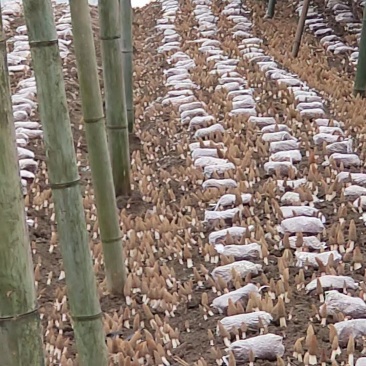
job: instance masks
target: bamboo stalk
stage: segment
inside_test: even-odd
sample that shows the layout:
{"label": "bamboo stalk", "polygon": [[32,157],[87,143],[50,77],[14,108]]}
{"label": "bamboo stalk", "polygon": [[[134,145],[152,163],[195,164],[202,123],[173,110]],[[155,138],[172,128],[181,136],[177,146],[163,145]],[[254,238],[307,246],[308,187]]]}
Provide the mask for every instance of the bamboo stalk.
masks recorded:
{"label": "bamboo stalk", "polygon": [[112,173],[105,130],[105,123],[97,67],[88,1],[84,0],[71,0],[70,5],[79,82],[82,102],[83,115],[86,128],[86,136],[95,195],[98,214],[98,219],[103,249],[107,283],[109,290],[116,294],[122,294],[125,280],[125,267],[121,234],[119,224],[119,218],[117,213],[115,193]]}
{"label": "bamboo stalk", "polygon": [[61,251],[65,272],[69,303],[80,363],[83,366],[107,366],[107,353],[103,328],[101,308],[99,303],[89,247],[79,178],[67,105],[62,69],[52,8],[51,0],[23,0],[24,9],[38,94],[40,115],[43,127],[49,179],[53,197]]}
{"label": "bamboo stalk", "polygon": [[275,10],[276,0],[269,0],[268,3],[267,12],[265,16],[265,18],[273,18],[274,16]]}
{"label": "bamboo stalk", "polygon": [[295,36],[295,40],[293,46],[292,53],[293,57],[297,57],[299,50],[303,33],[304,28],[307,15],[310,2],[310,0],[304,0],[297,28]]}
{"label": "bamboo stalk", "polygon": [[123,67],[124,72],[123,73],[125,86],[127,109],[129,132],[133,132],[134,122],[133,94],[133,44],[132,25],[133,13],[131,4],[131,0],[120,0],[120,12],[121,16],[122,36],[122,45]]}
{"label": "bamboo stalk", "polygon": [[359,48],[359,54],[356,74],[354,88],[354,94],[362,97],[366,97],[366,7],[364,7],[363,14],[362,30]]}
{"label": "bamboo stalk", "polygon": [[19,173],[19,167],[15,141],[15,130],[13,121],[10,88],[8,74],[5,36],[3,30],[0,3],[0,160],[0,274],[0,341],[1,349],[0,362],[2,366],[28,365],[45,365],[43,350],[42,330],[37,305],[33,266],[25,214],[25,210]]}
{"label": "bamboo stalk", "polygon": [[121,29],[119,13],[119,4],[118,0],[99,0],[100,36],[101,40],[102,52],[106,110],[106,119],[110,153],[115,191],[117,196],[130,194],[130,166],[128,126],[126,108],[125,90],[123,77],[121,45]]}

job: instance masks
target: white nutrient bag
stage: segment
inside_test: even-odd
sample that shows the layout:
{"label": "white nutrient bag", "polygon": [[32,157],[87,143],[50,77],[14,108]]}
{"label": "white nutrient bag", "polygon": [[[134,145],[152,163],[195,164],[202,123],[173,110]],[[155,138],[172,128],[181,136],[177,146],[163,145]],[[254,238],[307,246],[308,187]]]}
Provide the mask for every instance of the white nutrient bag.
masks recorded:
{"label": "white nutrient bag", "polygon": [[322,133],[334,135],[344,136],[344,134],[343,130],[339,127],[321,126],[319,126],[319,133]]}
{"label": "white nutrient bag", "polygon": [[355,366],[366,366],[366,357],[360,357],[362,358],[358,358],[356,362]]}
{"label": "white nutrient bag", "polygon": [[345,154],[335,153],[331,155],[329,159],[330,162],[334,161],[338,165],[340,165],[342,162],[344,166],[344,167],[359,166],[362,164],[362,163],[358,155],[354,154]]}
{"label": "white nutrient bag", "polygon": [[235,188],[238,186],[237,182],[232,179],[208,179],[202,183],[202,187],[203,189],[214,188]]}
{"label": "white nutrient bag", "polygon": [[[216,123],[218,124],[211,125],[210,127],[202,128],[196,131],[194,135],[194,138],[199,139],[197,138],[202,138],[208,136],[212,133],[216,133],[219,132],[224,133],[225,131],[224,127],[220,124]],[[200,118],[198,117],[194,117],[191,121],[191,124],[194,118]],[[212,116],[208,116],[206,117],[210,117]]]}
{"label": "white nutrient bag", "polygon": [[319,210],[313,207],[305,206],[281,206],[280,209],[282,213],[283,219],[299,216],[319,217],[324,224],[326,222],[325,218],[323,214],[321,214]]}
{"label": "white nutrient bag", "polygon": [[270,156],[270,160],[279,162],[286,161],[292,162],[294,163],[299,162],[302,160],[302,156],[299,150],[291,150],[287,151],[282,151],[275,153],[274,153]]}
{"label": "white nutrient bag", "polygon": [[352,139],[348,139],[340,142],[335,142],[330,144],[326,146],[326,150],[328,154],[339,153],[344,154],[348,154],[353,152],[352,143]]}
{"label": "white nutrient bag", "polygon": [[249,204],[252,198],[252,194],[248,193],[246,194],[241,194],[240,196],[241,202],[237,203],[236,200],[236,196],[233,194],[226,194],[220,197],[215,207],[215,210],[217,210],[221,207],[225,207],[230,206],[236,204]]}
{"label": "white nutrient bag", "polygon": [[338,141],[342,141],[343,139],[341,136],[337,135],[333,135],[322,133],[320,133],[313,136],[313,140],[316,145],[320,145],[324,143],[324,142],[329,143],[334,143]]}
{"label": "white nutrient bag", "polygon": [[17,147],[17,150],[19,159],[29,158],[34,160],[35,154],[31,151],[22,147]]}
{"label": "white nutrient bag", "polygon": [[224,164],[218,165],[208,165],[204,167],[204,173],[205,177],[210,178],[214,173],[215,172],[220,175],[220,174],[224,174],[227,171],[233,170],[235,169],[235,165],[233,163],[229,162]]}
{"label": "white nutrient bag", "polygon": [[280,132],[276,132],[264,133],[262,136],[262,140],[265,142],[269,142],[269,143],[273,142],[284,141],[288,140],[297,141],[297,139],[291,135],[291,134],[286,131],[278,131]]}
{"label": "white nutrient bag", "polygon": [[311,281],[306,287],[306,291],[307,293],[312,291],[316,289],[317,285],[317,280],[319,280],[322,287],[322,288],[331,289],[331,288],[336,289],[343,289],[344,287],[352,289],[356,289],[358,288],[358,284],[351,277],[347,276],[327,275],[325,275]]}
{"label": "white nutrient bag", "polygon": [[307,183],[307,179],[305,178],[298,178],[300,179],[292,180],[277,180],[277,185],[280,189],[281,191],[285,190],[286,187],[294,189],[306,184]]}
{"label": "white nutrient bag", "polygon": [[[326,249],[326,244],[325,242],[321,242],[316,236],[306,236],[302,238],[302,247],[309,248],[316,250]],[[290,247],[293,249],[297,249],[296,242],[297,242],[297,238],[296,236],[292,236],[288,238]],[[284,248],[283,241],[281,241],[279,245],[280,249]]]}
{"label": "white nutrient bag", "polygon": [[217,309],[221,314],[225,312],[229,304],[229,300],[230,300],[235,304],[238,300],[249,298],[249,295],[252,293],[256,294],[257,297],[261,297],[260,296],[258,287],[251,283],[248,284],[238,289],[222,295],[214,299],[211,305],[213,307]]}
{"label": "white nutrient bag", "polygon": [[366,194],[366,188],[358,185],[350,185],[344,189],[344,195],[346,198],[353,199],[353,200],[361,196],[365,196]]}
{"label": "white nutrient bag", "polygon": [[294,217],[286,219],[282,221],[279,229],[284,233],[299,233],[297,232],[316,234],[321,232],[324,230],[324,226],[322,222],[319,218],[303,216],[297,216],[299,217]]}
{"label": "white nutrient bag", "polygon": [[194,166],[203,168],[207,166],[214,165],[224,165],[229,161],[226,159],[217,158],[213,157],[205,156],[204,157],[200,157],[194,161]]}
{"label": "white nutrient bag", "polygon": [[346,346],[350,336],[352,335],[355,340],[361,340],[366,334],[366,319],[351,319],[353,320],[342,321],[334,324],[338,337],[340,346]]}
{"label": "white nutrient bag", "polygon": [[296,141],[292,140],[286,140],[284,141],[274,141],[270,143],[270,145],[269,152],[273,154],[274,153],[284,151],[289,151],[298,149],[300,144]]}
{"label": "white nutrient bag", "polygon": [[342,258],[341,254],[337,251],[333,250],[334,251],[328,251],[320,253],[299,252],[299,251],[295,252],[295,256],[297,260],[296,265],[298,267],[304,267],[305,265],[317,268],[318,267],[318,263],[316,259],[320,260],[324,265],[328,265],[327,264],[331,255],[333,255],[333,258],[335,263],[339,262]]}
{"label": "white nutrient bag", "polygon": [[291,163],[293,162],[284,161],[278,162],[273,161],[269,161],[264,164],[264,170],[265,170],[267,174],[273,174],[277,172],[275,171],[279,171],[279,174],[284,175],[288,175],[291,170],[293,170],[295,174],[297,172],[297,168]]}
{"label": "white nutrient bag", "polygon": [[353,203],[353,206],[357,208],[362,208],[360,209],[365,210],[366,208],[366,196],[362,196],[358,197]]}
{"label": "white nutrient bag", "polygon": [[230,235],[232,238],[240,240],[248,231],[250,232],[254,231],[254,225],[250,225],[247,227],[234,226],[227,229],[224,229],[220,230],[210,233],[208,238],[210,244],[215,245],[219,243],[223,243],[227,235]]}
{"label": "white nutrient bag", "polygon": [[215,211],[205,210],[204,218],[204,222],[211,222],[217,220],[224,219],[222,220],[232,219],[236,216],[234,215],[240,214],[240,209],[238,208],[231,208],[233,209],[229,209],[222,211]]}
{"label": "white nutrient bag", "polygon": [[366,185],[366,174],[364,173],[355,173],[343,172],[339,172],[336,178],[338,182],[351,182],[360,185]]}
{"label": "white nutrient bag", "polygon": [[282,344],[283,338],[277,335],[269,333],[269,334],[262,335],[250,338],[243,340],[236,341],[230,344],[229,350],[233,352],[236,360],[242,362],[249,362],[249,355],[252,350],[255,358],[260,359],[272,361],[276,361],[277,357],[282,357],[284,353],[285,349],[284,345]]}
{"label": "white nutrient bag", "polygon": [[250,244],[242,245],[227,245],[219,244],[215,245],[215,250],[220,254],[222,254],[228,257],[233,256],[236,260],[251,259],[255,259],[260,257],[261,253],[261,246],[257,243],[248,243]]}
{"label": "white nutrient bag", "polygon": [[26,169],[34,169],[38,167],[38,162],[30,158],[25,158],[23,159],[19,159],[19,167],[21,170]]}
{"label": "white nutrient bag", "polygon": [[[267,312],[263,311],[256,311],[256,312],[241,314],[230,316],[225,317],[219,321],[224,328],[230,333],[232,329],[240,329],[240,328],[244,322],[250,330],[259,330],[260,319],[263,326],[268,326],[273,319],[272,315]],[[217,327],[217,333],[219,336],[219,327]]]}
{"label": "white nutrient bag", "polygon": [[233,262],[233,263],[217,267],[212,271],[212,275],[215,280],[220,276],[227,282],[228,282],[232,279],[233,269],[243,278],[247,276],[249,273],[256,275],[263,270],[261,264],[257,264],[244,260],[241,261]]}
{"label": "white nutrient bag", "polygon": [[272,117],[259,117],[251,116],[248,120],[248,122],[259,127],[259,128],[263,128],[263,127],[276,124],[276,120]]}
{"label": "white nutrient bag", "polygon": [[203,157],[209,157],[218,158],[218,153],[216,148],[198,148],[193,150],[191,155],[193,160],[196,160]]}
{"label": "white nutrient bag", "polygon": [[261,130],[262,133],[270,133],[283,131],[290,132],[290,130],[288,126],[284,124],[271,124],[273,125],[264,126]]}
{"label": "white nutrient bag", "polygon": [[359,297],[355,297],[347,295],[341,293],[336,290],[330,290],[325,293],[325,303],[319,307],[321,311],[325,306],[327,314],[333,316],[340,312],[346,316],[350,316],[355,319],[362,318],[366,318],[366,303]]}

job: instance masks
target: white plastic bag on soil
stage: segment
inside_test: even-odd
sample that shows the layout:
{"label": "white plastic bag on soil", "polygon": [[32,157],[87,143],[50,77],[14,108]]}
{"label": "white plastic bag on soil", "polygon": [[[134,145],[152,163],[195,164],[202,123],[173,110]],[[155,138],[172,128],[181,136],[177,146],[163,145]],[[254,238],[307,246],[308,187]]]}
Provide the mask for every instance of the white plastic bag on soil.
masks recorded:
{"label": "white plastic bag on soil", "polygon": [[298,149],[300,144],[296,141],[292,140],[287,140],[283,141],[275,141],[270,143],[269,153],[274,153],[282,151],[289,151]]}
{"label": "white plastic bag on soil", "polygon": [[365,336],[366,336],[366,319],[351,319],[353,320],[342,321],[334,324],[338,337],[340,346],[346,346],[350,336],[352,335],[355,340],[359,340]]}
{"label": "white plastic bag on soil", "polygon": [[[257,311],[251,313],[239,314],[225,317],[219,321],[224,328],[230,333],[232,329],[240,329],[240,328],[244,322],[250,330],[258,330],[260,319],[263,326],[268,326],[273,319],[272,315],[264,311]],[[219,329],[217,326],[217,333],[219,336]]]}
{"label": "white plastic bag on soil", "polygon": [[356,362],[355,366],[366,366],[366,357],[360,357],[362,358],[358,358]]}
{"label": "white plastic bag on soil", "polygon": [[366,303],[359,297],[354,297],[347,295],[341,293],[336,290],[332,290],[325,293],[325,303],[320,306],[320,310],[325,307],[328,315],[335,315],[340,312],[346,316],[350,316],[355,319],[362,318],[366,318]]}
{"label": "white plastic bag on soil", "polygon": [[259,127],[260,128],[271,125],[276,124],[276,120],[272,117],[257,117],[253,116],[248,119],[248,122],[253,124]]}
{"label": "white plastic bag on soil", "polygon": [[299,162],[302,160],[302,156],[299,150],[291,150],[287,151],[282,151],[275,153],[274,153],[270,156],[270,160],[273,161],[281,162],[282,161],[287,161],[292,162],[294,163]]}
{"label": "white plastic bag on soil", "polygon": [[333,288],[334,289],[341,289],[345,288],[356,289],[358,288],[358,284],[354,281],[354,279],[348,276],[326,275],[325,275],[312,280],[306,287],[306,292],[309,292],[315,290],[317,286],[317,280],[319,280],[322,287],[322,288],[329,289]]}
{"label": "white plastic bag on soil", "polygon": [[261,247],[259,244],[255,243],[249,243],[251,244],[239,245],[227,245],[219,244],[215,245],[215,250],[220,254],[222,254],[228,257],[229,256],[233,256],[236,260],[251,259],[255,259],[260,257],[261,253]]}
{"label": "white plastic bag on soil", "polygon": [[[220,230],[210,233],[208,239],[209,239],[209,243],[213,245],[221,243],[224,243],[227,236],[228,235],[232,237],[234,239],[240,240],[248,231],[250,232],[254,230],[254,227],[255,226],[251,225],[247,227],[234,226],[227,229],[224,229]],[[229,244],[231,243],[226,243]]]}
{"label": "white plastic bag on soil", "polygon": [[236,202],[236,196],[233,194],[226,194],[220,197],[215,207],[215,210],[217,210],[221,207],[225,207],[230,206],[236,204],[249,204],[252,198],[252,194],[248,193],[246,194],[241,194],[240,197],[241,202]]}
{"label": "white plastic bag on soil", "polygon": [[341,163],[346,167],[356,166],[360,166],[362,163],[358,155],[354,154],[345,154],[335,153],[331,155],[329,159],[330,162],[335,161],[337,165],[340,165]]}
{"label": "white plastic bag on soil", "polygon": [[221,314],[225,312],[229,304],[229,300],[231,300],[234,304],[238,301],[242,299],[248,298],[251,293],[255,293],[259,298],[260,296],[259,291],[261,290],[256,286],[250,283],[238,289],[222,295],[214,299],[211,305],[213,307],[217,309]]}
{"label": "white plastic bag on soil", "polygon": [[218,279],[218,276],[222,277],[226,282],[232,281],[233,270],[235,270],[242,278],[246,277],[250,273],[256,275],[262,271],[262,265],[253,263],[249,261],[243,260],[241,261],[233,262],[233,263],[217,267],[211,273],[214,279]]}
{"label": "white plastic bag on soil", "polygon": [[278,171],[280,175],[284,175],[284,176],[288,175],[291,170],[295,173],[297,172],[297,168],[291,163],[293,162],[283,161],[279,162],[269,161],[264,164],[264,169],[267,174],[273,174],[277,172],[275,171]]}
{"label": "white plastic bag on soil", "polygon": [[269,333],[269,334],[262,335],[250,338],[243,340],[236,341],[230,344],[229,350],[233,352],[236,360],[240,362],[248,362],[250,352],[252,351],[255,358],[260,359],[272,361],[276,361],[277,356],[282,357],[284,353],[285,349],[284,345],[282,344],[283,338],[277,335]]}
{"label": "white plastic bag on soil", "polygon": [[313,207],[305,206],[281,206],[280,209],[282,213],[283,218],[288,218],[298,216],[303,216],[316,217],[320,218],[323,223],[327,222],[326,221],[325,216],[321,214],[319,210]]}
{"label": "white plastic bag on soil", "polygon": [[221,187],[228,188],[235,188],[239,185],[232,179],[208,179],[202,183],[202,187],[203,189],[214,188],[223,188]]}
{"label": "white plastic bag on soil", "polygon": [[235,215],[240,213],[240,209],[236,207],[234,208],[233,208],[221,211],[217,211],[205,210],[204,218],[204,222],[209,222],[211,221],[223,219],[224,220],[229,219],[233,219]]}
{"label": "white plastic bag on soil", "polygon": [[324,226],[322,222],[319,218],[303,216],[299,216],[291,218],[284,219],[281,223],[279,230],[285,233],[296,233],[300,232],[305,233],[319,233],[324,230]]}
{"label": "white plastic bag on soil", "polygon": [[[316,236],[306,236],[302,238],[302,247],[310,248],[316,250],[326,249],[326,244],[325,242],[321,242]],[[295,236],[291,236],[288,238],[290,247],[294,249],[297,249],[296,243],[297,241],[297,237]],[[279,245],[280,250],[284,247],[283,242],[282,240]]]}
{"label": "white plastic bag on soil", "polygon": [[298,267],[309,266],[314,267],[318,267],[318,263],[316,259],[320,260],[324,265],[328,265],[327,264],[331,255],[333,255],[333,259],[335,263],[339,262],[342,258],[341,254],[337,251],[333,250],[334,251],[327,251],[322,253],[318,253],[300,252],[299,251],[295,252],[295,256],[297,260],[296,265]]}
{"label": "white plastic bag on soil", "polygon": [[281,131],[277,132],[263,133],[262,138],[263,141],[271,143],[272,142],[284,141],[288,140],[297,141],[297,139],[291,135],[291,134],[286,131]]}
{"label": "white plastic bag on soil", "polygon": [[337,180],[340,182],[351,182],[360,185],[366,185],[366,174],[364,173],[355,173],[343,172],[339,172],[337,176]]}

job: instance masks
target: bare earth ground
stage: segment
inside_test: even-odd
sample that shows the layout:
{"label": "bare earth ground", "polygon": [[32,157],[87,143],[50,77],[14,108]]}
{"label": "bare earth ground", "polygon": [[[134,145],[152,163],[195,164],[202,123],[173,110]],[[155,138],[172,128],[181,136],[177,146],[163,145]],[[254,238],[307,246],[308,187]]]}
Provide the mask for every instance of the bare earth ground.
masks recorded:
{"label": "bare earth ground", "polygon": [[[163,309],[152,310],[152,314],[171,327],[170,337],[179,332],[180,345],[172,350],[169,342],[165,348],[171,351],[173,357],[167,357],[172,365],[192,365],[203,356],[208,365],[216,365],[214,352],[211,352],[208,330],[215,334],[216,322],[222,317],[216,314],[204,321],[201,304],[202,293],[206,292],[210,301],[216,296],[211,292],[212,283],[204,280],[204,288],[196,288],[197,278],[192,269],[187,268],[186,259],[192,257],[194,265],[204,279],[204,269],[212,270],[214,265],[204,262],[200,251],[209,231],[200,224],[206,200],[198,197],[195,179],[183,180],[182,176],[194,173],[183,155],[182,141],[187,141],[187,134],[173,118],[170,110],[164,110],[157,116],[144,112],[148,104],[165,93],[162,86],[164,58],[156,52],[159,42],[154,27],[161,8],[153,2],[141,10],[136,10],[134,19],[135,97],[136,133],[130,136],[133,177],[133,192],[131,198],[120,197],[118,201],[123,232],[133,230],[126,242],[130,271],[129,284],[148,292],[150,298],[164,298],[167,303],[178,303],[174,317],[166,317]],[[306,35],[298,59],[294,60],[289,56],[296,27],[296,18],[292,17],[293,9],[284,2],[278,1],[276,19],[263,21],[264,7],[258,1],[250,0],[255,32],[265,40],[265,49],[286,67],[332,100],[328,107],[335,117],[342,117],[352,134],[358,138],[360,158],[364,158],[362,123],[366,116],[365,102],[351,97],[354,69],[345,63],[345,58],[327,54],[312,36]],[[27,199],[29,203],[28,214],[37,219],[37,227],[30,232],[34,254],[40,306],[47,344],[57,344],[58,348],[66,348],[62,362],[77,365],[77,356],[69,318],[61,319],[61,313],[68,313],[65,303],[60,311],[55,310],[55,299],[61,300],[65,293],[65,280],[59,278],[62,271],[62,261],[57,245],[57,237],[52,233],[56,227],[51,215],[53,207],[46,207],[42,193],[48,190],[43,163]],[[64,69],[71,118],[83,185],[84,201],[91,239],[90,244],[95,260],[94,266],[99,285],[101,306],[106,316],[106,331],[110,353],[116,354],[124,348],[133,334],[139,333],[142,341],[148,336],[140,328],[140,321],[144,319],[146,327],[157,341],[162,336],[149,325],[150,315],[142,306],[142,296],[140,292],[132,295],[133,301],[128,310],[124,300],[107,294],[104,286],[103,268],[100,262],[101,245],[96,234],[97,226],[92,200],[92,192],[84,131],[80,124],[81,114],[75,60],[71,54]],[[307,327],[313,314],[312,305],[319,306],[318,298],[294,290],[287,311],[293,315],[286,329],[281,329],[277,322],[269,326],[269,331],[284,336],[286,351],[284,358],[290,357],[290,365],[301,365],[291,357],[295,341],[306,334]],[[339,219],[337,209],[344,202],[340,196],[332,202],[323,202],[317,206],[328,218],[326,242],[332,236]],[[343,231],[347,242],[350,220],[354,220],[357,227],[358,242],[364,256],[365,229],[357,214],[346,205],[346,219]],[[271,248],[269,262],[264,272],[268,278],[279,279],[278,260],[282,253]],[[313,319],[320,349],[330,355],[329,332]],[[255,188],[265,198],[254,207],[256,218],[267,226],[263,212],[266,193],[260,184]],[[40,140],[31,147],[40,162],[45,160],[44,146]],[[287,106],[274,99],[272,104],[278,113],[288,113]],[[247,78],[255,84],[257,70],[252,66],[247,71]],[[180,17],[191,26],[186,29],[187,35],[193,32],[189,12]],[[162,291],[161,279],[172,279],[173,287]],[[223,352],[224,347],[221,337],[213,336],[215,347]],[[294,278],[299,269],[290,267],[290,286],[294,286]],[[364,280],[364,271],[351,274],[358,282]],[[94,26],[97,34],[97,11],[93,9]],[[257,277],[253,281],[264,285],[266,277]],[[143,352],[135,342],[129,346],[135,351]],[[309,162],[305,157],[300,167],[307,169]],[[307,283],[313,274],[310,270],[305,272]],[[273,362],[259,361],[258,365],[273,365]],[[351,275],[347,262],[343,274]],[[135,272],[140,264],[143,268],[143,274]],[[221,40],[224,44],[229,35],[223,34]],[[296,134],[302,136],[307,133],[305,128]],[[131,328],[125,328],[125,320],[129,320]],[[249,139],[248,130],[241,133]],[[153,359],[149,365],[159,365]],[[205,93],[204,98],[209,99],[211,94]],[[158,249],[155,253],[150,249],[154,246]],[[187,52],[195,51],[187,46]],[[338,360],[346,360],[343,354]],[[50,365],[59,364],[49,360]],[[326,174],[320,167],[320,174]],[[186,298],[190,292],[193,298]],[[199,232],[206,234],[203,239]],[[119,335],[111,338],[111,333]],[[51,243],[54,247],[50,254]],[[100,61],[99,46],[97,52]]]}

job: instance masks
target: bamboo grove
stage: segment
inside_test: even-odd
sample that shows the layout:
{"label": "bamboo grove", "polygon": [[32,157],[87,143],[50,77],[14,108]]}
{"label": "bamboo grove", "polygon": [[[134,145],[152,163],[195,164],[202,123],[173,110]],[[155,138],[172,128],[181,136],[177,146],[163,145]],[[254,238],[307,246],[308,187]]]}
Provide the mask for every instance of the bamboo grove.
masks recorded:
{"label": "bamboo grove", "polygon": [[[84,122],[101,238],[103,249],[107,288],[111,293],[122,296],[125,278],[125,263],[123,255],[123,246],[116,203],[116,195],[130,195],[130,173],[128,129],[133,130],[132,83],[132,56],[121,49],[132,50],[131,11],[130,1],[119,4],[118,0],[100,0],[99,5],[106,105],[104,113],[99,82],[88,0],[71,0],[70,5]],[[91,366],[106,366],[108,362],[100,307],[90,251],[79,176],[67,102],[61,61],[51,0],[22,0],[37,88],[40,117],[43,127],[49,182],[55,207],[59,242],[65,271],[69,305],[78,352],[80,365]],[[40,321],[36,300],[36,292],[30,248],[19,176],[7,65],[6,39],[0,26],[0,151],[2,159],[0,165],[0,233],[2,240],[0,247],[0,340],[6,350],[1,356],[1,364],[5,366],[26,365],[44,365],[44,359]],[[18,346],[27,343],[27,348]]]}

